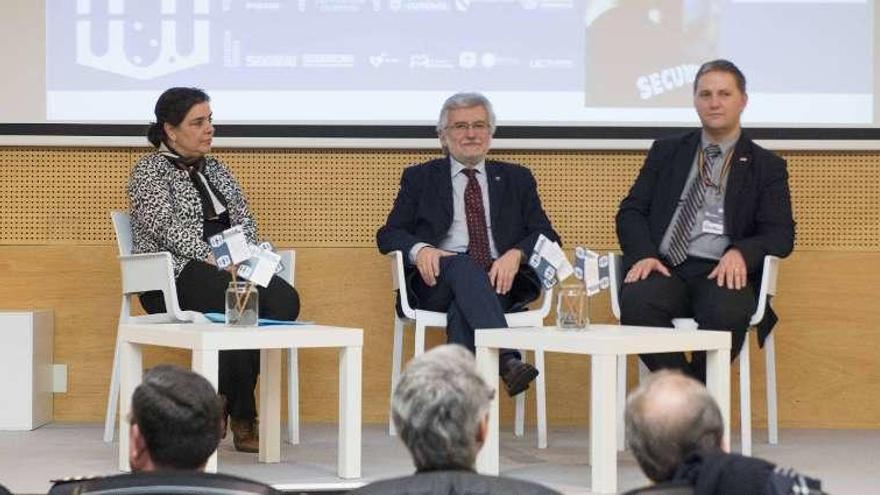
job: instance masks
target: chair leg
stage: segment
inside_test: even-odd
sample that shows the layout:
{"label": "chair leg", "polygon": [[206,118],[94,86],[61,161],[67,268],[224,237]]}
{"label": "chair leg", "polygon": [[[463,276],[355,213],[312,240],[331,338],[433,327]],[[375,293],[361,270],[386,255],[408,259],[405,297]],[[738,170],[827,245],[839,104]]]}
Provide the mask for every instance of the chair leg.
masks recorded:
{"label": "chair leg", "polygon": [[111,378],[108,394],[103,438],[104,442],[111,443],[114,439],[114,433],[120,393],[120,371],[119,367],[120,349],[119,332],[117,328],[117,336],[112,367]]}
{"label": "chair leg", "polygon": [[774,334],[771,332],[765,340],[764,349],[766,364],[766,382],[768,434],[768,443],[773,444],[778,444],[778,427],[777,404],[776,370]]}
{"label": "chair leg", "polygon": [[627,385],[627,355],[617,355],[617,380],[618,384],[616,402],[617,400],[617,447],[619,451],[625,451],[625,424],[624,419]]}
{"label": "chair leg", "polygon": [[538,449],[546,449],[548,440],[546,410],[546,380],[544,354],[542,350],[535,350],[535,366],[538,370],[539,374],[536,380],[536,400],[537,410],[536,412],[537,420]]}
{"label": "chair leg", "polygon": [[[515,410],[514,433],[516,437],[522,437],[524,434],[524,419],[525,413],[526,391],[524,391],[515,397]],[[524,350],[520,350],[523,360],[525,360],[526,354]]]}
{"label": "chair leg", "polygon": [[426,328],[424,324],[417,319],[415,323],[414,348],[414,357],[423,354],[425,349],[425,332]]}
{"label": "chair leg", "polygon": [[640,382],[646,379],[648,375],[650,375],[651,371],[650,371],[645,363],[639,358],[638,361],[639,374],[639,378]]}
{"label": "chair leg", "polygon": [[750,363],[749,334],[752,332],[746,332],[745,341],[739,356],[740,366],[739,370],[740,376],[740,395],[741,451],[742,455],[747,456],[751,456],[752,452],[751,431],[750,378]]}
{"label": "chair leg", "polygon": [[299,406],[298,360],[298,349],[289,347],[288,366],[288,444],[300,444]]}
{"label": "chair leg", "polygon": [[515,402],[515,414],[514,433],[516,437],[522,437],[524,434],[524,423],[525,407],[526,391],[523,391],[514,398]]}
{"label": "chair leg", "polygon": [[405,321],[395,314],[394,326],[393,347],[389,407],[389,435],[395,436],[396,432],[391,414],[391,405],[393,398],[394,391],[399,380],[401,372],[402,360],[403,336],[403,332]]}

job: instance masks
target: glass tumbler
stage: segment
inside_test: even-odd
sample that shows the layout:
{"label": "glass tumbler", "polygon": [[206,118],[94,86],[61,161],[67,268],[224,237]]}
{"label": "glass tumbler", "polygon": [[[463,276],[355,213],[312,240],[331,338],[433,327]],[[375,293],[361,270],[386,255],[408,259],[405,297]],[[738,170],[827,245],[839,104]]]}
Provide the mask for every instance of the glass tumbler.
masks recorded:
{"label": "glass tumbler", "polygon": [[258,304],[259,294],[253,283],[237,281],[235,282],[230,282],[226,291],[225,304],[225,317],[226,325],[231,326],[257,326],[259,317],[258,312]]}
{"label": "glass tumbler", "polygon": [[589,324],[589,299],[587,295],[585,287],[581,284],[575,285],[566,285],[559,288],[557,294],[557,327],[562,330],[583,330],[587,328]]}

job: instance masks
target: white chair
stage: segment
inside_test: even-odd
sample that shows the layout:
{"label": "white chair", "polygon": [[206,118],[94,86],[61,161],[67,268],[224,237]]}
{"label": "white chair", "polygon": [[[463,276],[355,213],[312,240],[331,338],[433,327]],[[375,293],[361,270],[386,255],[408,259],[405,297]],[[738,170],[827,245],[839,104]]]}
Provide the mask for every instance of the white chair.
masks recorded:
{"label": "white chair", "polygon": [[[410,306],[406,290],[403,254],[399,251],[394,251],[388,254],[391,262],[392,286],[394,291],[399,291],[401,307],[404,314],[402,319],[395,310],[391,386],[391,397],[401,374],[403,343],[403,331],[406,324],[413,324],[415,330],[414,341],[414,355],[423,354],[425,347],[425,327],[446,327],[446,313],[415,309]],[[535,381],[537,412],[538,449],[547,447],[545,377],[544,358],[543,352],[535,352],[535,368],[540,372]],[[552,295],[544,290],[541,307],[533,310],[505,314],[508,327],[543,327],[543,320],[549,313],[552,303]],[[525,392],[516,395],[515,436],[523,436],[524,430]],[[389,416],[389,434],[396,435],[393,423]]]}
{"label": "white chair", "polygon": [[[200,312],[182,310],[179,306],[174,278],[172,259],[170,253],[166,252],[132,254],[132,242],[130,216],[126,211],[112,211],[111,216],[116,235],[120,261],[122,293],[119,323],[153,323],[208,322]],[[298,360],[297,349],[289,349],[288,370],[288,442],[294,444],[299,443]],[[114,430],[120,390],[119,377],[119,341],[117,337],[105,418],[104,442],[113,442]],[[166,309],[165,313],[142,315],[132,315],[130,298],[139,293],[154,290],[162,291]],[[279,251],[285,269],[279,275],[294,286],[295,260],[295,251]]]}
{"label": "white chair", "polygon": [[[741,451],[743,455],[751,455],[750,357],[748,335],[753,332],[748,332],[739,356],[740,364],[739,376],[740,380]],[[764,349],[766,368],[766,390],[768,433],[768,443],[778,444],[778,432],[775,352],[774,334],[771,332],[764,341]],[[779,257],[768,255],[763,260],[762,280],[760,284],[757,307],[750,320],[750,329],[754,328],[763,319],[769,299],[776,295]],[[614,253],[609,253],[610,263],[611,299],[612,311],[615,317],[620,320],[619,292],[623,282],[622,263],[621,257]],[[626,390],[626,358],[618,360],[618,383],[623,385],[618,387],[618,400],[619,410],[623,412]],[[676,318],[671,322],[676,329],[697,329],[697,322],[692,318]],[[623,416],[618,417],[618,447],[623,450],[624,446]],[[647,371],[640,359],[640,370]]]}

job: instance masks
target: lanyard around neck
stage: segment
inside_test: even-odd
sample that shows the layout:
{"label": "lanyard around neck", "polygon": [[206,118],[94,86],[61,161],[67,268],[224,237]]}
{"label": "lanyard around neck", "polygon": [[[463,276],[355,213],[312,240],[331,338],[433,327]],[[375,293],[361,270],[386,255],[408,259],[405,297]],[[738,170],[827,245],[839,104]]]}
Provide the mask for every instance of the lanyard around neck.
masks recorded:
{"label": "lanyard around neck", "polygon": [[734,149],[732,148],[725,153],[721,173],[717,184],[712,181],[712,175],[710,170],[708,170],[708,164],[705,158],[704,150],[701,146],[698,153],[698,167],[700,178],[704,185],[715,189],[720,192],[723,191],[726,177],[729,172],[732,161],[733,153]]}

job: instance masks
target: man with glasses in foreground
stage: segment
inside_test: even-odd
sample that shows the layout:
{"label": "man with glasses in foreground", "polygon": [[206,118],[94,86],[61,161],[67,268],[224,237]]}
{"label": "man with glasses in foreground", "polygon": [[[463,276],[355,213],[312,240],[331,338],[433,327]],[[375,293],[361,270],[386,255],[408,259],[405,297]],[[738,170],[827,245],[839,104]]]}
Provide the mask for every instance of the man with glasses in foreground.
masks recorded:
{"label": "man with glasses in foreground", "polygon": [[[540,295],[541,283],[526,262],[540,234],[556,242],[560,241],[541,205],[535,179],[528,169],[519,165],[486,159],[495,129],[495,116],[490,101],[479,93],[459,93],[448,98],[442,107],[437,129],[444,157],[406,168],[401,179],[399,192],[385,225],[377,231],[378,248],[384,254],[399,249],[408,261],[406,277],[409,302],[416,308],[447,313],[447,340],[464,346],[474,353],[474,329],[507,327],[504,313],[520,310]],[[525,390],[538,374],[538,370],[523,361],[517,350],[505,349],[500,352],[500,373],[509,395],[514,396]]]}

